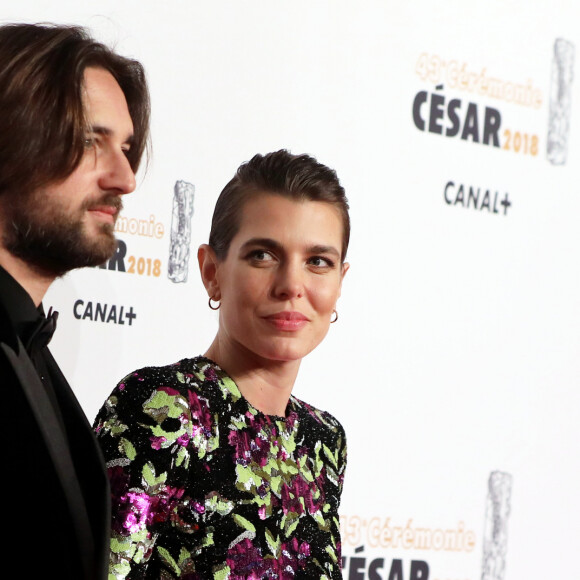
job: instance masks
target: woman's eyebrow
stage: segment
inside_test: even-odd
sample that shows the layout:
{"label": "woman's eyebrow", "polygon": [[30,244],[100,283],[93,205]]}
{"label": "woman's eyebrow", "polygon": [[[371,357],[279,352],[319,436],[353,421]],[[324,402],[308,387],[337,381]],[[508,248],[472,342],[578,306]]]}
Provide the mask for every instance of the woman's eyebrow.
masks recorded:
{"label": "woman's eyebrow", "polygon": [[[241,247],[239,252],[243,252],[252,247],[259,246],[273,251],[284,252],[284,246],[277,241],[271,238],[256,238],[258,237],[247,240]],[[317,244],[307,248],[307,253],[312,254],[329,254],[340,258],[340,252],[335,247],[327,245]]]}
{"label": "woman's eyebrow", "polygon": [[309,253],[318,254],[330,254],[340,258],[340,254],[338,250],[332,246],[322,245],[315,245],[308,248]]}
{"label": "woman's eyebrow", "polygon": [[264,247],[271,250],[281,250],[283,249],[281,244],[275,240],[270,238],[251,238],[242,245],[240,249],[242,252],[251,247],[255,246],[259,246]]}

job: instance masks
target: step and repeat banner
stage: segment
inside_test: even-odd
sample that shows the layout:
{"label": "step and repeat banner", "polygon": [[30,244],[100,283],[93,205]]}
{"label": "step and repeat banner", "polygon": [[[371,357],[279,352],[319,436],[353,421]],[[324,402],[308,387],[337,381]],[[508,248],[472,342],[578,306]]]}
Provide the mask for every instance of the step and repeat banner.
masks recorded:
{"label": "step and repeat banner", "polygon": [[304,360],[295,390],[297,396],[338,416],[348,433],[349,461],[341,507],[344,578],[351,580],[518,580],[579,577],[580,529],[580,107],[580,7],[575,0],[518,0],[316,1],[228,0],[223,2],[130,0],[90,2],[24,0],[4,8],[2,21],[81,23],[91,29],[95,36],[145,64],[152,95],[152,154],[117,224],[118,252],[102,267],[73,272],[53,285],[44,303],[60,311],[59,329],[51,347],[91,421],[117,381],[137,367],[169,363],[204,352],[217,332],[217,314],[209,310],[197,268],[196,248],[207,240],[214,201],[238,166],[255,155],[283,148],[308,153],[337,170],[353,208],[350,265],[338,306],[339,318],[323,344]]}

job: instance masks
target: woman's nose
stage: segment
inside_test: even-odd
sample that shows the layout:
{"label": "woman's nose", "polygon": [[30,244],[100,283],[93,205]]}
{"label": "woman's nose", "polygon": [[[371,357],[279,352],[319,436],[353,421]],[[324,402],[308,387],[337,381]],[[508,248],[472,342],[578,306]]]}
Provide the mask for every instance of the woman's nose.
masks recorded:
{"label": "woman's nose", "polygon": [[289,263],[279,268],[274,282],[273,293],[276,298],[284,300],[291,300],[303,296],[304,292],[304,273],[300,265]]}

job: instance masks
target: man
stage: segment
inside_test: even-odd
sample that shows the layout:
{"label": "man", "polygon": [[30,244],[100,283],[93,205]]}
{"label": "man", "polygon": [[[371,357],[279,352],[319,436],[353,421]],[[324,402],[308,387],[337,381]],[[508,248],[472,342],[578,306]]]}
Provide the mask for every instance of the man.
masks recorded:
{"label": "man", "polygon": [[105,578],[109,551],[110,498],[103,460],[84,413],[46,346],[54,329],[54,316],[46,319],[40,302],[54,279],[77,267],[99,265],[111,256],[116,246],[113,230],[123,195],[134,191],[136,172],[148,140],[149,98],[143,70],[138,62],[124,58],[89,37],[81,27],[18,25],[0,26],[0,384],[2,403],[4,518],[4,569],[14,570],[10,577],[46,577],[80,579]]}

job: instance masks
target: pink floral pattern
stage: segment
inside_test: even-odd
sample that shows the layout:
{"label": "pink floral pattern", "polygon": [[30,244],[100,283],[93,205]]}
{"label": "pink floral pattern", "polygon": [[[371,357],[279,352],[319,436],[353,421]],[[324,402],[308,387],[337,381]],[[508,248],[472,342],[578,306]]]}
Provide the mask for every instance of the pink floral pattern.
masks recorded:
{"label": "pink floral pattern", "polygon": [[198,578],[222,580],[317,578],[327,580],[341,578],[341,563],[338,509],[346,461],[346,446],[343,428],[333,417],[291,396],[285,417],[266,416],[255,409],[242,397],[233,381],[213,362],[200,357],[166,367],[141,369],[123,379],[100,411],[94,426],[107,461],[112,492],[113,513],[110,574],[117,578]]}

